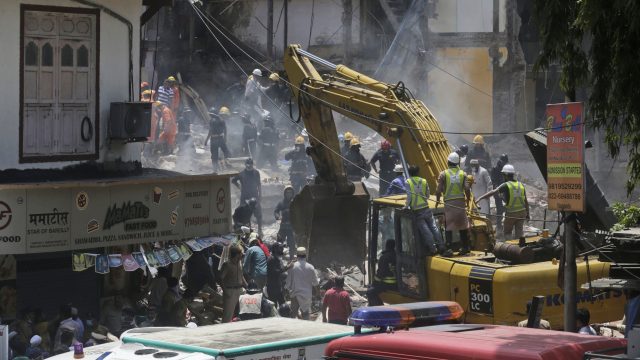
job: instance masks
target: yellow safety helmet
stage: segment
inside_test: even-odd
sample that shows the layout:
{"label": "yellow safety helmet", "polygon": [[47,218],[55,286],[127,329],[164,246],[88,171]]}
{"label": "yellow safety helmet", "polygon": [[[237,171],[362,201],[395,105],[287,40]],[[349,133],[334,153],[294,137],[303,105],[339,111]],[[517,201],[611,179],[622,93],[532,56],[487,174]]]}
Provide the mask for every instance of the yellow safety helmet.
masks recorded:
{"label": "yellow safety helmet", "polygon": [[280,77],[278,73],[272,73],[269,77],[270,80],[276,82],[278,82],[280,79]]}
{"label": "yellow safety helmet", "polygon": [[228,115],[230,114],[230,110],[225,106],[222,106],[219,110],[219,115]]}
{"label": "yellow safety helmet", "polygon": [[473,140],[473,144],[484,144],[484,139],[482,135],[476,135]]}
{"label": "yellow safety helmet", "polygon": [[350,132],[345,132],[344,136],[344,140],[347,141],[349,141],[353,139],[353,134]]}
{"label": "yellow safety helmet", "polygon": [[350,144],[351,148],[353,146],[359,145],[358,146],[360,145],[359,139],[356,137],[352,137],[352,139],[350,140]]}
{"label": "yellow safety helmet", "polygon": [[297,136],[295,139],[295,144],[297,145],[304,144],[304,138],[301,136]]}
{"label": "yellow safety helmet", "polygon": [[171,82],[176,82],[176,78],[174,76],[170,76],[165,80]]}

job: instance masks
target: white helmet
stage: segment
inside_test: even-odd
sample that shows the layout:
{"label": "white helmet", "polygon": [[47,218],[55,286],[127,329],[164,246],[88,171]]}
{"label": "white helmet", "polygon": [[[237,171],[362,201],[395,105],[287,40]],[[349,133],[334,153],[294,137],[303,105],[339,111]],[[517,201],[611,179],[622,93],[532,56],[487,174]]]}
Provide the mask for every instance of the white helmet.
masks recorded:
{"label": "white helmet", "polygon": [[459,164],[460,162],[460,156],[455,152],[453,152],[448,155],[448,162],[456,164]]}
{"label": "white helmet", "polygon": [[513,166],[509,164],[505,164],[501,171],[503,174],[515,174],[515,170]]}
{"label": "white helmet", "polygon": [[396,164],[394,167],[393,172],[396,173],[403,173],[404,171],[403,165],[401,164]]}
{"label": "white helmet", "polygon": [[256,68],[252,71],[252,75],[259,77],[262,77],[262,72],[261,70]]}

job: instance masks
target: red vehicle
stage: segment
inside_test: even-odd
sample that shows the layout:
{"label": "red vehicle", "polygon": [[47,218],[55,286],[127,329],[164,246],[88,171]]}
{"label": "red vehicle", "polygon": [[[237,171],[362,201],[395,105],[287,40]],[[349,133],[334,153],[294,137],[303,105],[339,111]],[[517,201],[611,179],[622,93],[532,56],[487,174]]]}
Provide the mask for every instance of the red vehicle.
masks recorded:
{"label": "red vehicle", "polygon": [[538,329],[512,327],[507,326],[466,324],[449,324],[384,332],[364,333],[334,340],[325,348],[325,359],[338,360],[384,360],[447,359],[451,360],[464,359],[484,360],[495,359],[524,360],[533,359],[556,360],[580,360],[585,358],[585,353],[595,351],[609,355],[624,354],[627,344],[625,339],[612,338]]}

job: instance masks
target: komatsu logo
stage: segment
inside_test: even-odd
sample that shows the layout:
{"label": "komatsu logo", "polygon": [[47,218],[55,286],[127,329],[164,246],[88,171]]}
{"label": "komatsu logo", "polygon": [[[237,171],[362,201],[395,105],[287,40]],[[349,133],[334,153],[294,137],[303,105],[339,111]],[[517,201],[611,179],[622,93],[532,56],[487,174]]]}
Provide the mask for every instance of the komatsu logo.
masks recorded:
{"label": "komatsu logo", "polygon": [[[623,292],[618,290],[614,290],[597,295],[599,296],[594,296],[594,292],[588,291],[588,290],[583,292],[577,291],[576,295],[578,304],[583,303],[593,303],[597,300],[602,300],[621,297],[623,294]],[[560,293],[549,295],[546,296],[546,307],[555,306],[560,306],[564,304],[564,295]]]}

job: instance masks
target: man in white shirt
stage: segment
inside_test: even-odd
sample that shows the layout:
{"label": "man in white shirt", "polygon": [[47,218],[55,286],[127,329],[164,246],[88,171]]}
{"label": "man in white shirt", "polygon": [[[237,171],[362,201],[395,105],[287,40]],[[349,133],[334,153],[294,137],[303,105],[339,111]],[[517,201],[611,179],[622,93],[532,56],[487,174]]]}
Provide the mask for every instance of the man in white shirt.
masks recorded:
{"label": "man in white shirt", "polygon": [[[471,188],[474,198],[478,199],[477,198],[492,190],[492,181],[489,173],[484,167],[480,166],[478,159],[473,159],[470,161],[471,169],[471,174],[474,180]],[[490,207],[490,198],[485,198],[487,199],[482,200],[477,203],[478,208],[481,215],[489,215]]]}
{"label": "man in white shirt", "polygon": [[314,288],[317,288],[319,283],[313,265],[307,263],[306,258],[307,253],[305,247],[299,247],[297,250],[297,260],[287,272],[286,288],[289,290],[291,299],[291,317],[298,317],[298,310],[300,310],[301,318],[307,320],[309,319]]}

